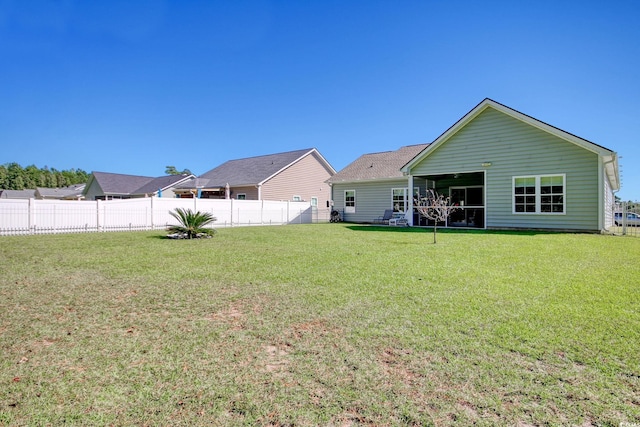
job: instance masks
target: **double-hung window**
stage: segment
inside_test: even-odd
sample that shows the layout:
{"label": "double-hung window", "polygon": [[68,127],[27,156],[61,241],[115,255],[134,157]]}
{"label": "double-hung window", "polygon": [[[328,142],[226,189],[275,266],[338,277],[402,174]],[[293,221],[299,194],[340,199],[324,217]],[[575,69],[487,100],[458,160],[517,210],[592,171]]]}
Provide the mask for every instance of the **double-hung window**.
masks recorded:
{"label": "double-hung window", "polygon": [[345,213],[355,213],[356,209],[355,198],[355,190],[345,190],[344,195],[344,207]]}
{"label": "double-hung window", "polygon": [[[396,212],[407,212],[408,206],[409,188],[392,188],[391,195],[391,205],[395,213]],[[413,198],[419,199],[420,192],[419,187],[414,187]]]}
{"label": "double-hung window", "polygon": [[566,214],[565,200],[566,190],[566,175],[562,174],[560,175],[542,175],[513,177],[513,212],[516,214]]}
{"label": "double-hung window", "polygon": [[395,212],[400,212],[404,213],[407,209],[407,188],[392,188],[392,207]]}

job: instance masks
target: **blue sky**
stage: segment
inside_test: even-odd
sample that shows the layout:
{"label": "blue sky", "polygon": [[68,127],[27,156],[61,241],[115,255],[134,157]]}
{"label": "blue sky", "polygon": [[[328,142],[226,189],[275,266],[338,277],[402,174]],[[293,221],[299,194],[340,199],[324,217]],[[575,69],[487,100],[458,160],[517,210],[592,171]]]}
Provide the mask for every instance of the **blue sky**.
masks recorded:
{"label": "blue sky", "polygon": [[0,0],[0,162],[155,176],[163,175],[167,164],[201,174],[227,160],[312,147],[316,147],[338,171],[364,153],[393,150],[405,145],[430,142],[486,97],[620,153],[623,187],[618,196],[640,201],[640,2],[634,1],[351,1],[347,0],[297,1],[148,1]]}

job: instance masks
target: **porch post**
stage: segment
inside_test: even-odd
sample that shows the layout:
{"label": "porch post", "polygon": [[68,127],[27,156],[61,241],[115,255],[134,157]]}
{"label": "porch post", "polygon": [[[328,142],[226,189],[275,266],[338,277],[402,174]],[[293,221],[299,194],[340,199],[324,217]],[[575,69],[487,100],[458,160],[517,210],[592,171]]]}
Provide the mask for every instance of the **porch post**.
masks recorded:
{"label": "porch post", "polygon": [[408,215],[408,224],[409,226],[413,226],[413,220],[414,216],[413,212],[414,210],[413,201],[414,197],[413,190],[414,184],[413,175],[410,174],[408,177],[408,187],[409,185],[407,197],[408,197],[408,210],[406,215]]}

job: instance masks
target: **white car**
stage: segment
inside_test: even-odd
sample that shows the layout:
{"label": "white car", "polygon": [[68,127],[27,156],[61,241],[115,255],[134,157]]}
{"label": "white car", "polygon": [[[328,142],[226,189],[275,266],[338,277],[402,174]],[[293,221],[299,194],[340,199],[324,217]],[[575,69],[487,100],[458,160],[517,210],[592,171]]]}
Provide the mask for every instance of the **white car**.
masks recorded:
{"label": "white car", "polygon": [[[631,226],[640,226],[640,217],[637,213],[630,212],[626,214],[626,225]],[[614,221],[617,226],[623,225],[623,214],[617,211],[614,215]]]}

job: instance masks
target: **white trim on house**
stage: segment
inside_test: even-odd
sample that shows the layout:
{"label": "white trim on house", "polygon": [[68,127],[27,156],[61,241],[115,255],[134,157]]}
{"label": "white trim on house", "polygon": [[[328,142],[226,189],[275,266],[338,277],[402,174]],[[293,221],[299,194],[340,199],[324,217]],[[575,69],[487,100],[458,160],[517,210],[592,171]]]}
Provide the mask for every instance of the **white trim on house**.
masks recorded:
{"label": "white trim on house", "polygon": [[[567,205],[567,189],[566,174],[545,174],[541,175],[512,176],[512,214],[517,215],[566,215]],[[563,185],[562,194],[552,193],[548,197],[558,196],[562,196],[562,212],[555,212],[551,211],[547,212],[543,212],[541,208],[542,204],[541,181],[542,178],[552,178],[555,177],[562,177]],[[520,212],[516,211],[516,201],[515,184],[517,179],[533,179],[535,192],[530,197],[534,197],[534,202],[535,212],[530,212],[524,211]],[[523,198],[528,196],[523,192]],[[551,201],[550,205],[554,205]]]}
{"label": "white trim on house", "polygon": [[[406,211],[408,203],[408,195],[409,189],[406,187],[395,187],[391,189],[391,206],[394,212],[407,212]],[[397,202],[395,198],[396,192],[402,192],[401,196],[402,198],[402,206],[399,206],[399,210],[397,211],[395,207],[396,202]]]}
{"label": "white trim on house", "polygon": [[406,176],[395,177],[387,178],[379,178],[359,179],[355,179],[340,181],[336,181],[331,183],[331,185],[339,185],[352,184],[372,182],[381,183],[400,180],[404,179],[408,179],[408,175]]}
{"label": "white trim on house", "polygon": [[[344,190],[344,212],[347,213],[355,213],[356,211],[356,190],[354,189],[347,189],[349,190]],[[352,191],[353,195],[353,206],[347,206],[347,193]]]}

